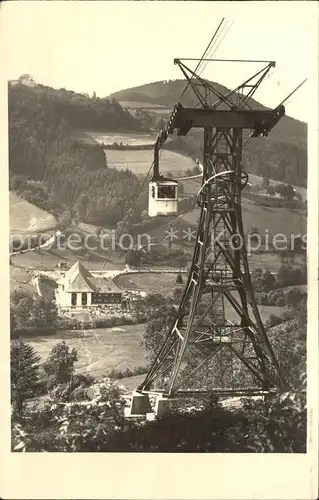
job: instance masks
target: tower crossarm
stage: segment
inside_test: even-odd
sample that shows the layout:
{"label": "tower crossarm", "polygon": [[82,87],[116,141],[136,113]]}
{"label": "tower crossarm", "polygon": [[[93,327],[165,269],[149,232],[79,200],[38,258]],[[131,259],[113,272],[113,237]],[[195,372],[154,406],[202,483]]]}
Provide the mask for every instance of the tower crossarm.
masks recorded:
{"label": "tower crossarm", "polygon": [[257,110],[249,109],[243,109],[223,110],[211,108],[185,108],[178,104],[168,124],[170,131],[176,129],[178,135],[182,136],[186,135],[191,128],[201,128],[212,127],[220,129],[225,128],[250,129],[253,131],[252,136],[256,137],[260,135],[267,135],[285,113],[285,107],[281,105],[274,109]]}

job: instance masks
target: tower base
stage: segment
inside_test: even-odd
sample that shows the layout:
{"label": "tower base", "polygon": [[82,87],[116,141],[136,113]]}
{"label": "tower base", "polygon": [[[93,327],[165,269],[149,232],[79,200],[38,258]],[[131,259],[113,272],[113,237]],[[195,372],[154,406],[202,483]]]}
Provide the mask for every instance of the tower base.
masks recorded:
{"label": "tower base", "polygon": [[130,402],[130,406],[125,413],[126,418],[127,417],[138,417],[143,416],[145,417],[147,413],[151,413],[152,411],[148,395],[138,393],[138,392],[134,391],[132,394],[131,400]]}
{"label": "tower base", "polygon": [[160,417],[170,412],[171,408],[172,400],[161,395],[154,395],[142,394],[138,392],[134,391],[130,397],[130,406],[125,408],[125,418],[145,418],[148,420],[153,420],[157,417]]}
{"label": "tower base", "polygon": [[156,397],[156,398],[154,411],[157,417],[160,417],[170,412],[171,408],[172,400],[171,400],[160,395]]}

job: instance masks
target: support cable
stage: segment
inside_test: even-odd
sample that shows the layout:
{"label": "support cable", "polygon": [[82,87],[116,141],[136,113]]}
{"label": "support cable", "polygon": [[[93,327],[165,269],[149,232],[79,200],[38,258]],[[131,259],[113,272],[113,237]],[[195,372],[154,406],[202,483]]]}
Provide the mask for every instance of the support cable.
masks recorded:
{"label": "support cable", "polygon": [[[204,52],[200,60],[197,65],[195,70],[194,73],[198,70],[201,64],[207,53],[210,49],[213,42],[219,31],[219,30],[223,23],[225,18],[223,18],[217,28],[211,39]],[[188,81],[184,89],[181,94],[180,99],[182,98],[189,86],[189,82]]]}
{"label": "support cable", "polygon": [[[234,23],[234,19],[228,27],[227,26],[227,21],[226,23],[225,27],[224,25],[225,31],[220,40],[216,40],[216,42],[218,42],[217,46],[214,49],[209,55],[208,57],[209,59],[213,57],[217,51],[219,47],[224,40],[227,35],[232,27]],[[200,70],[199,75],[201,75],[206,67],[208,63],[208,61],[206,61],[206,62],[202,68]],[[195,71],[196,73],[196,70]]]}

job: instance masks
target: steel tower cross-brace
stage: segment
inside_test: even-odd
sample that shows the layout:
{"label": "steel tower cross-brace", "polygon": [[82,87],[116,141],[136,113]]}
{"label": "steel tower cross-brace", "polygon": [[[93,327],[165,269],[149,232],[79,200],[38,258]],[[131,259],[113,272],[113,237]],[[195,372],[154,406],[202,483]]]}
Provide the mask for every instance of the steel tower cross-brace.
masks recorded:
{"label": "steel tower cross-brace", "polygon": [[145,379],[136,391],[143,394],[160,393],[167,397],[199,393],[232,394],[243,395],[264,393],[272,389],[283,388],[284,384],[277,361],[260,316],[254,295],[249,269],[241,209],[241,193],[249,177],[242,169],[243,130],[250,130],[253,137],[267,134],[285,113],[283,105],[273,109],[252,109],[250,99],[274,63],[270,61],[266,67],[234,90],[224,95],[211,84],[190,70],[180,60],[176,60],[200,104],[200,108],[185,108],[180,104],[176,105],[166,128],[163,138],[176,131],[178,135],[185,136],[191,128],[203,129],[204,140],[203,171],[202,183],[198,196],[200,211],[196,240],[190,272],[175,320]]}

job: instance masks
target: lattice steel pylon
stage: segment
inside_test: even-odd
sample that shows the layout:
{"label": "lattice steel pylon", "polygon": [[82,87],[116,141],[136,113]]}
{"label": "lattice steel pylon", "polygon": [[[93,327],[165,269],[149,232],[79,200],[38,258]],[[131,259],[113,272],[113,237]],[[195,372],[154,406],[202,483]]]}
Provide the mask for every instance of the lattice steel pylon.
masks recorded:
{"label": "lattice steel pylon", "polygon": [[[164,138],[175,131],[180,135],[185,135],[193,127],[203,129],[204,140],[203,171],[202,183],[198,196],[200,214],[192,263],[187,283],[173,324],[145,379],[136,391],[143,394],[160,393],[168,397],[173,396],[200,393],[231,394],[257,394],[284,388],[284,384],[276,358],[259,313],[254,294],[249,269],[241,209],[241,193],[249,177],[242,169],[243,130],[252,130],[251,137],[266,135],[285,113],[283,105],[274,109],[252,110],[250,98],[274,63],[269,61],[264,69],[226,95],[222,95],[210,82],[205,81],[188,68],[179,60],[174,60],[180,67],[201,104],[200,108],[185,108],[180,104],[176,105],[167,126]],[[217,96],[217,101],[211,102],[212,95]]]}

